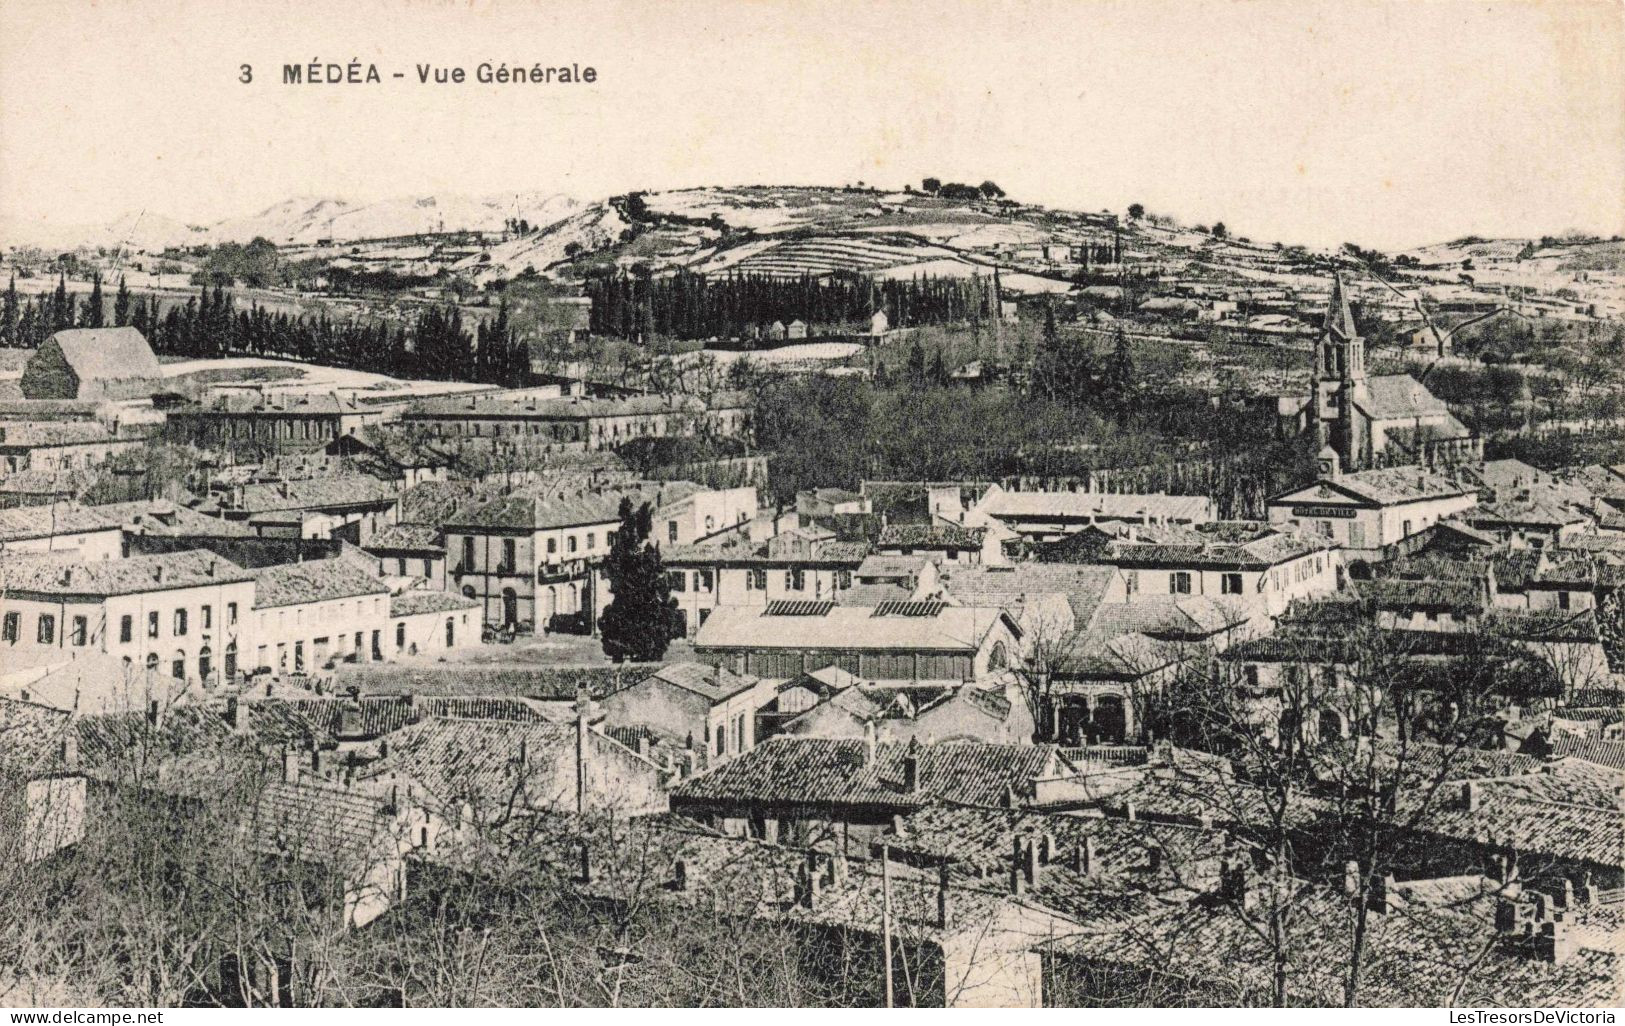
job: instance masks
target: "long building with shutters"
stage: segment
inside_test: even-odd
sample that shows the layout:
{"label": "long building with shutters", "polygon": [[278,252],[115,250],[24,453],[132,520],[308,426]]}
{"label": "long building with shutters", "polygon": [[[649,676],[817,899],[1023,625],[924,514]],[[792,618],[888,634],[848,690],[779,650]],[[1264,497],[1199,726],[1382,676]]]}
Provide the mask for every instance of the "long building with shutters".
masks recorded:
{"label": "long building with shutters", "polygon": [[765,608],[719,607],[699,629],[694,641],[696,655],[739,672],[776,682],[834,665],[868,683],[897,686],[917,684],[954,685],[1021,663],[1022,630],[1003,608],[952,606],[939,602],[887,601],[875,607],[840,606],[828,601],[772,601]]}

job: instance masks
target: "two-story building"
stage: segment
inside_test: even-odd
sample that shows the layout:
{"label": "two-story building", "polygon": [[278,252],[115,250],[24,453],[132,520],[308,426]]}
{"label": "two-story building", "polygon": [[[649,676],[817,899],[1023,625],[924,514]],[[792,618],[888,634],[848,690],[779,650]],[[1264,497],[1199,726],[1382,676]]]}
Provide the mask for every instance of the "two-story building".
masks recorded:
{"label": "two-story building", "polygon": [[773,687],[755,677],[737,674],[724,667],[695,663],[678,663],[660,668],[638,683],[607,696],[598,703],[609,725],[620,728],[641,728],[663,736],[674,738],[698,754],[698,767],[718,766],[756,747],[756,713],[776,697]]}
{"label": "two-story building", "polygon": [[1336,456],[1322,453],[1322,476],[1315,484],[1273,496],[1268,502],[1269,520],[1275,524],[1290,524],[1348,549],[1374,550],[1400,541],[1440,521],[1470,509],[1477,505],[1477,490],[1450,477],[1422,467],[1400,466],[1340,474]]}
{"label": "two-story building", "polygon": [[1021,628],[1004,609],[948,605],[941,602],[887,602],[873,608],[837,605],[829,601],[779,601],[760,608],[727,605],[716,610],[693,638],[697,657],[717,661],[735,671],[778,682],[832,665],[867,681],[894,686],[929,683],[957,685],[1018,664],[1023,657]]}
{"label": "two-story building", "polygon": [[360,403],[353,393],[286,393],[259,391],[217,394],[210,402],[170,410],[169,423],[188,439],[207,446],[241,443],[269,449],[307,448],[360,432],[365,427],[383,422],[390,413],[385,407]]}
{"label": "two-story building", "polygon": [[854,574],[870,550],[866,543],[841,541],[830,531],[797,528],[780,532],[764,542],[755,542],[743,535],[731,536],[722,543],[679,546],[662,549],[670,587],[687,635],[691,637],[719,607],[732,606],[759,610],[776,601],[838,601],[854,584]]}
{"label": "two-story building", "polygon": [[1260,599],[1270,617],[1281,615],[1292,602],[1337,591],[1339,558],[1331,542],[1322,537],[1251,521],[1220,521],[1194,527],[1158,526],[1135,528],[1128,536],[1109,543],[1100,561],[1119,567],[1128,597],[1230,596]]}
{"label": "two-story building", "polygon": [[126,664],[164,671],[180,679],[209,681],[235,673],[252,638],[255,585],[252,573],[210,552],[199,550],[85,562],[75,557],[42,556],[7,559],[6,588],[1,604],[0,649],[96,649],[121,658]]}
{"label": "two-story building", "polygon": [[490,501],[454,513],[444,527],[448,588],[480,602],[484,622],[523,632],[539,630],[590,630],[598,612],[610,600],[595,568],[608,553],[613,532],[618,528],[621,500],[661,509],[694,495],[700,487],[689,482],[663,482],[606,488],[580,487],[564,490],[552,485],[524,487]]}
{"label": "two-story building", "polygon": [[392,620],[389,590],[364,561],[348,553],[333,558],[272,565],[254,571],[254,667],[282,672],[310,672],[327,667],[330,662],[382,660],[385,656],[385,632]]}

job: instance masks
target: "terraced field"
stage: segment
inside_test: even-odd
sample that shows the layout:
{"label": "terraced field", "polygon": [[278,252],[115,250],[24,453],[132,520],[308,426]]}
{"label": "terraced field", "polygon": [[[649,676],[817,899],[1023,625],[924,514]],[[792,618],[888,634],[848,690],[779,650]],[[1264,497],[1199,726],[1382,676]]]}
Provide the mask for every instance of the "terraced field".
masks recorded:
{"label": "terraced field", "polygon": [[737,261],[705,267],[707,271],[728,270],[790,278],[806,275],[823,276],[839,273],[873,273],[888,268],[934,260],[957,260],[950,251],[935,246],[899,241],[835,237],[792,241],[753,250]]}

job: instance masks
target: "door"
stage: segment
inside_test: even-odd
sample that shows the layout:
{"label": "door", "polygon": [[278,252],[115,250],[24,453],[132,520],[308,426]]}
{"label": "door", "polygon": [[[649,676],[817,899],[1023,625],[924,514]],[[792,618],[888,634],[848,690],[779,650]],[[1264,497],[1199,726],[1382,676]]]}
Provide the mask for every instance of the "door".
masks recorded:
{"label": "door", "polygon": [[515,626],[518,622],[518,600],[515,591],[511,588],[504,588],[502,594],[502,621],[505,626]]}

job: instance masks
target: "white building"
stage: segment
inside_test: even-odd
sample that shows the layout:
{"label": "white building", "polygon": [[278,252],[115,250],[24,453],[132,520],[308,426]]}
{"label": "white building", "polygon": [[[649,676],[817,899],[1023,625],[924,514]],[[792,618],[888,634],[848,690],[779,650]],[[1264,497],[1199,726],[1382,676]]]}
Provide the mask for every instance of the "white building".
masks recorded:
{"label": "white building", "polygon": [[1290,524],[1348,549],[1375,549],[1398,542],[1442,520],[1476,506],[1476,491],[1450,478],[1421,467],[1395,467],[1342,474],[1337,472],[1338,460],[1329,454],[1322,454],[1322,477],[1315,484],[1278,495],[1269,500],[1269,521],[1276,524]]}

